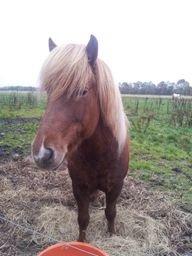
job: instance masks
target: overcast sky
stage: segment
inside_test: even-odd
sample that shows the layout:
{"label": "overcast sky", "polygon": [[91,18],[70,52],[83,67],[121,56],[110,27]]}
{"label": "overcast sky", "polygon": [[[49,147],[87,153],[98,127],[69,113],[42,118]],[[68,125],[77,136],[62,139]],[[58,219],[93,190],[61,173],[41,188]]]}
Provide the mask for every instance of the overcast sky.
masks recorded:
{"label": "overcast sky", "polygon": [[44,60],[48,54],[47,40],[50,35],[58,45],[64,43],[82,43],[86,44],[91,33],[97,37],[99,42],[99,57],[103,59],[108,64],[112,71],[116,82],[129,81],[152,81],[156,83],[163,80],[176,81],[182,78],[186,79],[192,84],[192,0],[140,0],[124,1],[119,0],[115,1],[99,0],[70,0],[66,1],[62,0],[21,0],[13,1],[7,0],[1,1],[0,2],[0,86],[7,85],[37,85],[39,71]]}

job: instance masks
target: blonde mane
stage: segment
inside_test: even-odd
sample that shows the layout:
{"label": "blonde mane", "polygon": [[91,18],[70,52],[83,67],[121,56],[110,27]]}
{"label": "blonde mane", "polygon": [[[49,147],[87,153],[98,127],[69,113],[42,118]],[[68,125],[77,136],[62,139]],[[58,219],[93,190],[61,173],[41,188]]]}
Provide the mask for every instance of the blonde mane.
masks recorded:
{"label": "blonde mane", "polygon": [[86,88],[89,81],[93,80],[93,76],[95,77],[101,112],[104,122],[108,125],[118,142],[119,148],[119,152],[121,152],[127,138],[127,120],[124,112],[120,93],[118,87],[114,83],[112,75],[107,65],[99,59],[96,60],[95,71],[94,75],[88,60],[85,45],[68,44],[70,45],[57,47],[50,53],[42,68],[40,75],[40,83],[42,88],[46,90],[51,99],[53,100],[65,94],[69,98],[75,94],[76,96],[81,95]]}

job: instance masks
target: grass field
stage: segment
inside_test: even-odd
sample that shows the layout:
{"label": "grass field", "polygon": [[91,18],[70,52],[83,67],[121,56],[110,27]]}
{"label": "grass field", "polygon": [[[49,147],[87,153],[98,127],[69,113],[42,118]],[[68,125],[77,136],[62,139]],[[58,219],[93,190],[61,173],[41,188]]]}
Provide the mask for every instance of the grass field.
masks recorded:
{"label": "grass field", "polygon": [[[140,214],[142,211],[143,225],[149,221],[151,225],[154,240],[150,250],[151,254],[140,253],[135,251],[129,254],[123,253],[118,254],[110,251],[107,243],[116,244],[119,249],[118,239],[110,242],[102,241],[104,248],[113,255],[185,255],[183,254],[171,254],[174,250],[182,252],[192,250],[192,228],[185,223],[192,215],[192,99],[188,98],[174,101],[169,98],[137,97],[124,96],[123,101],[124,107],[130,123],[131,151],[131,155],[129,179],[133,181],[134,187],[127,182],[120,201],[120,205],[123,214],[124,210],[128,210],[134,225],[133,228],[139,225],[137,222],[142,220]],[[50,218],[54,218],[54,214],[59,214],[64,217],[62,209],[54,203],[61,199],[64,195],[59,192],[62,188],[69,185],[65,183],[60,184],[59,172],[48,181],[48,174],[42,172],[34,173],[35,167],[30,165],[24,164],[22,160],[17,163],[11,161],[15,153],[18,153],[20,158],[24,158],[30,154],[30,145],[37,129],[40,118],[43,113],[45,106],[45,96],[40,96],[31,94],[0,94],[0,160],[1,166],[0,173],[5,179],[2,186],[3,192],[8,199],[7,208],[12,207],[16,210],[10,210],[10,215],[18,221],[25,216],[25,208],[37,199],[39,201],[43,200],[43,209],[37,204],[34,208],[35,212],[28,213],[29,223],[33,223],[32,219],[37,213],[40,214],[37,218],[41,223],[44,219],[44,223],[39,224],[44,233],[51,232],[59,238],[59,234],[54,234],[53,228],[46,219],[47,212],[38,212],[40,209],[50,211]],[[137,238],[135,241],[144,239],[142,250],[149,248],[148,244],[152,238],[146,233],[147,238]],[[172,208],[169,209],[170,205],[163,199],[164,195],[168,196],[168,201],[175,203],[182,212],[178,212],[178,209]],[[162,249],[160,239],[166,233],[169,238],[165,243],[168,249]],[[26,202],[19,208],[11,198],[18,200],[26,197]],[[128,239],[128,233],[135,231],[126,232],[122,231],[120,221],[119,224],[120,233],[124,239]],[[25,187],[28,186],[36,189],[38,195],[31,192],[27,194]],[[40,245],[36,249],[49,244],[44,241],[38,242],[36,238],[32,241]],[[55,197],[51,199],[55,208],[49,208],[47,201],[50,196]],[[128,249],[133,240],[121,240],[127,247]],[[171,239],[171,231],[177,236],[173,242]],[[0,206],[5,200],[2,195],[0,198]],[[102,247],[101,240],[99,240],[94,243]],[[9,190],[10,180],[15,185]],[[167,227],[166,232],[162,228],[166,222]],[[55,186],[54,182],[55,178],[60,185]],[[126,216],[122,215],[125,224],[127,222]],[[13,214],[19,210],[17,217]],[[71,192],[69,192],[72,203],[73,204]],[[48,189],[54,187],[54,192]],[[26,170],[30,173],[27,178]],[[140,208],[139,213],[134,212]],[[154,213],[158,210],[160,215]],[[0,213],[5,211],[0,208]],[[141,244],[136,247],[141,249]],[[74,239],[71,235],[68,239]],[[158,242],[154,238],[156,235]],[[34,255],[32,254],[22,254],[25,255]],[[49,232],[46,230],[49,226]],[[41,180],[37,179],[41,176]],[[18,184],[22,184],[21,188]],[[154,219],[150,219],[155,215]],[[75,228],[70,226],[72,230]],[[149,227],[141,227],[145,229]],[[19,236],[23,238],[19,232]],[[105,236],[101,233],[101,237]],[[159,251],[157,251],[156,244]]]}
{"label": "grass field", "polygon": [[[183,202],[189,202],[192,206],[192,123],[192,103],[191,98],[183,102],[185,103],[174,102],[170,99],[136,98],[138,99],[126,97],[127,98],[123,98],[124,106],[131,125],[130,131],[132,144],[132,153],[130,167],[132,171],[132,175],[149,183],[153,186],[158,187],[163,190],[170,190],[176,192],[182,201]],[[182,105],[175,107],[176,104]]]}

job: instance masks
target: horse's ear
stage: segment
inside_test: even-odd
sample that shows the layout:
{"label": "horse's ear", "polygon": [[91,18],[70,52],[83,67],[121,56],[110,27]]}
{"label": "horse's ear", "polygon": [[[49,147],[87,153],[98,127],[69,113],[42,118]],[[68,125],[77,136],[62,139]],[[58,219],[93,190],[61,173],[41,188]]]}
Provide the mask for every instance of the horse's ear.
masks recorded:
{"label": "horse's ear", "polygon": [[48,41],[49,47],[49,51],[51,52],[56,46],[57,48],[57,46],[51,38],[50,37]]}
{"label": "horse's ear", "polygon": [[86,47],[87,57],[88,55],[88,62],[91,63],[89,64],[93,66],[97,58],[98,54],[98,42],[95,36],[93,34],[92,36],[91,34],[90,39]]}

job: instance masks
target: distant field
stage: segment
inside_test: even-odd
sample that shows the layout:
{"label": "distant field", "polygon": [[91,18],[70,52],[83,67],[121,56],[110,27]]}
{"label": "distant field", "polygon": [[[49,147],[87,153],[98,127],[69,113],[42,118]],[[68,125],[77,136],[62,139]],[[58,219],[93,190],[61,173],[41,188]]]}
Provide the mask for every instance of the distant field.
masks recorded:
{"label": "distant field", "polygon": [[[171,99],[172,97],[172,95],[147,95],[131,94],[122,94],[122,97],[126,97],[141,98],[160,98],[164,99],[168,98],[166,99]],[[188,99],[192,99],[192,96],[183,96],[182,94],[181,98]]]}

